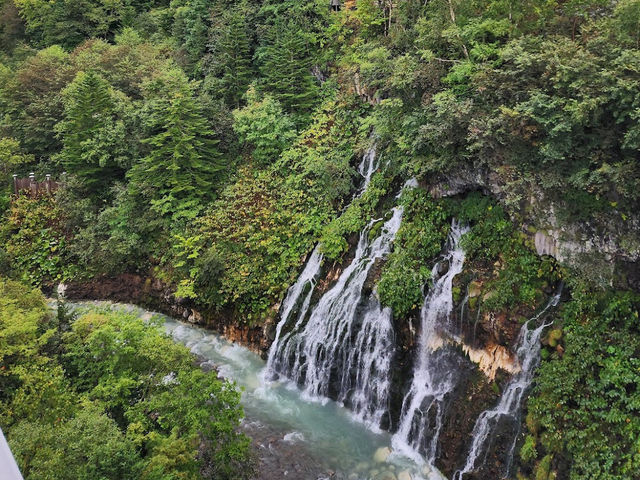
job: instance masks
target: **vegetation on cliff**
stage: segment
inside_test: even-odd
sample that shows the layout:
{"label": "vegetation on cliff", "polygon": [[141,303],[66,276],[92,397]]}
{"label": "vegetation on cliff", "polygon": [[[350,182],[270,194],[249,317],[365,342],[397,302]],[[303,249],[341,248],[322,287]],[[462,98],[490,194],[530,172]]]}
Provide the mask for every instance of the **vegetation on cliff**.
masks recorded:
{"label": "vegetation on cliff", "polygon": [[[523,449],[522,474],[540,478],[605,479],[638,477],[635,343],[621,340],[637,336],[637,299],[631,293],[616,291],[638,287],[640,173],[640,0],[462,0],[345,1],[341,12],[330,11],[327,0],[159,0],[155,2],[0,0],[0,209],[0,274],[49,289],[58,283],[134,272],[173,285],[177,295],[211,312],[225,312],[238,324],[261,326],[270,316],[317,241],[329,262],[347,258],[354,237],[375,216],[383,216],[406,179],[416,176],[422,188],[402,195],[405,213],[394,250],[381,270],[378,292],[400,319],[420,305],[422,290],[454,216],[473,227],[463,242],[475,277],[465,279],[471,309],[516,318],[535,309],[560,277],[568,283],[572,297],[559,319],[563,337],[549,340],[530,410],[531,431]],[[94,372],[93,383],[76,384],[64,368],[82,368],[74,346],[90,340],[74,330],[59,336],[36,298],[17,313],[33,323],[28,343],[46,367],[23,370],[56,377],[52,384],[79,394],[53,406],[61,410],[58,431],[43,417],[21,425],[4,420],[18,450],[28,456],[30,428],[59,448],[58,435],[82,439],[73,432],[101,429],[115,457],[148,473],[174,462],[195,473],[193,424],[147,425],[139,409],[160,409],[172,399],[150,387],[131,412],[124,398],[144,385],[141,378]],[[581,228],[616,245],[599,269],[593,249],[586,265],[572,259],[559,263],[535,255],[530,236],[538,228]],[[55,197],[11,197],[11,174],[26,176],[30,171],[64,181]],[[379,167],[367,192],[346,208],[358,186],[357,159],[375,143]],[[209,385],[235,410],[235,393],[189,370],[183,382],[195,382],[194,395]],[[94,333],[118,335],[123,319],[107,317]],[[169,441],[182,449],[184,458],[166,458]],[[1,408],[23,400],[8,389]],[[455,199],[434,199],[427,191],[443,193],[463,193]],[[39,339],[46,333],[58,342],[51,352]],[[107,389],[123,402],[104,404]],[[618,259],[633,266],[620,272]],[[573,406],[574,416],[556,405]]]}

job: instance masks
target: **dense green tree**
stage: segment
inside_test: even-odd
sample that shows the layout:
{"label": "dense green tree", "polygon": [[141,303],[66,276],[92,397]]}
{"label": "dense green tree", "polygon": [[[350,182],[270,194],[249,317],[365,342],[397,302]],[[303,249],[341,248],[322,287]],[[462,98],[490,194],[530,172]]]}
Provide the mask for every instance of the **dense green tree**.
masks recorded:
{"label": "dense green tree", "polygon": [[133,190],[149,199],[152,209],[163,216],[173,216],[177,218],[193,218],[202,206],[202,201],[214,197],[214,187],[225,166],[216,146],[216,141],[213,137],[214,133],[203,116],[201,106],[194,97],[193,87],[180,71],[171,71],[166,74],[171,85],[171,90],[165,94],[169,97],[158,104],[150,119],[152,134],[142,141],[150,148],[149,154],[137,162],[129,172]]}
{"label": "dense green tree", "polygon": [[172,0],[171,4],[171,8],[173,12],[173,23],[172,30],[173,36],[178,43],[180,51],[184,56],[184,62],[189,72],[199,73],[201,60],[205,52],[207,43],[207,33],[210,27],[211,19],[210,2],[203,0]]}
{"label": "dense green tree", "polygon": [[242,10],[234,10],[223,18],[224,23],[220,28],[216,27],[214,32],[210,35],[216,42],[210,42],[212,51],[207,59],[207,67],[208,73],[205,82],[206,88],[215,95],[223,98],[231,108],[238,108],[245,93],[255,73],[252,64],[252,57],[248,27],[245,20],[246,13]]}
{"label": "dense green tree", "polygon": [[77,175],[91,196],[100,196],[114,179],[121,177],[128,162],[128,153],[125,140],[126,134],[124,124],[116,118],[116,102],[110,87],[104,79],[93,71],[79,73],[74,80],[64,91],[65,117],[56,127],[63,140],[63,148],[57,159],[69,173]]}
{"label": "dense green tree", "polygon": [[315,80],[311,72],[313,60],[307,39],[304,35],[301,24],[294,20],[281,20],[269,28],[267,33],[265,45],[259,48],[258,55],[260,62],[260,70],[264,78],[264,87],[280,101],[287,111],[302,119],[308,118],[316,101],[318,90]]}
{"label": "dense green tree", "polygon": [[[40,292],[33,291],[21,284],[0,278],[0,423],[26,480],[47,479],[55,480],[134,479],[153,480],[171,478],[194,480],[201,478],[217,478],[224,480],[251,478],[252,470],[248,460],[249,440],[237,430],[243,412],[239,405],[239,394],[233,385],[218,379],[214,373],[205,373],[195,366],[189,350],[166,336],[154,321],[145,322],[134,316],[111,310],[86,311],[77,320],[72,317],[70,326],[65,321],[65,314],[54,316]],[[174,378],[176,381],[157,381],[161,378]]]}
{"label": "dense green tree", "polygon": [[295,125],[288,115],[284,113],[280,104],[270,96],[266,95],[261,99],[252,87],[248,93],[248,105],[244,108],[233,112],[235,122],[233,127],[241,142],[246,145],[252,147],[251,154],[253,159],[264,165],[275,162],[282,151],[292,143],[296,136]]}
{"label": "dense green tree", "polygon": [[136,446],[119,430],[117,424],[97,407],[88,403],[78,415],[57,425],[38,422],[22,422],[11,430],[10,444],[14,454],[20,463],[23,476],[28,479],[51,478],[69,480],[75,479],[92,480],[97,478],[113,480],[134,480],[140,478],[142,463],[136,450]]}
{"label": "dense green tree", "polygon": [[58,152],[61,146],[54,127],[64,117],[64,107],[60,93],[75,76],[76,71],[70,60],[70,55],[57,45],[39,51],[19,64],[14,73],[0,88],[0,100],[4,114],[0,121],[0,125],[6,136],[14,138],[19,141],[24,149],[35,156],[38,161],[45,162],[52,155]]}
{"label": "dense green tree", "polygon": [[126,1],[118,0],[111,2],[100,0],[58,0],[50,2],[39,0],[14,0],[27,26],[27,30],[39,46],[46,46],[58,44],[68,48],[73,48],[87,38],[102,36],[111,36],[121,24],[134,14],[134,10]]}

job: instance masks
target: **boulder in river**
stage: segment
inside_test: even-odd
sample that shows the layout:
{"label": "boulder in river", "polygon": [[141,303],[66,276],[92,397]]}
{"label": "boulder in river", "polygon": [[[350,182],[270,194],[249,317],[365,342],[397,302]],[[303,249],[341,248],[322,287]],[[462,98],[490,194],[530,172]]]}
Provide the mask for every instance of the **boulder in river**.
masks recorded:
{"label": "boulder in river", "polygon": [[386,462],[387,459],[391,453],[391,451],[389,447],[379,447],[374,454],[373,459],[375,463],[382,463]]}

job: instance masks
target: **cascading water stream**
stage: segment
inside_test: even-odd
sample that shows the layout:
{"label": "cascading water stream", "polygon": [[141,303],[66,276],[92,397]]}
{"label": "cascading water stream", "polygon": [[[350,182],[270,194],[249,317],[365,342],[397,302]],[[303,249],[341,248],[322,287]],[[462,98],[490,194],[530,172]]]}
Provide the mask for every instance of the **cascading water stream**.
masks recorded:
{"label": "cascading water stream", "polygon": [[472,444],[464,468],[455,474],[454,479],[462,480],[465,474],[472,472],[478,467],[478,460],[486,455],[491,438],[491,434],[501,422],[509,421],[513,423],[514,430],[513,439],[507,454],[505,476],[508,477],[514,453],[521,422],[520,416],[523,397],[533,381],[534,375],[540,359],[540,339],[544,329],[551,323],[544,323],[532,330],[528,329],[530,324],[535,324],[550,308],[554,307],[559,303],[561,291],[551,298],[543,310],[524,324],[520,331],[517,352],[521,370],[512,377],[501,396],[497,405],[492,409],[484,411],[479,417],[472,432]]}
{"label": "cascading water stream", "polygon": [[362,195],[367,189],[373,175],[378,167],[377,149],[375,143],[370,147],[369,147],[363,156],[362,160],[358,168],[358,172],[364,179],[363,185],[361,187],[358,196]]}
{"label": "cascading water stream", "polygon": [[275,338],[269,351],[267,363],[265,369],[265,378],[272,378],[277,376],[277,372],[281,363],[285,361],[289,352],[280,348],[281,343],[286,342],[290,334],[287,334],[281,338],[284,325],[288,322],[295,308],[299,304],[299,300],[306,290],[306,295],[302,304],[299,309],[297,317],[296,328],[301,320],[304,319],[308,310],[316,280],[320,272],[323,256],[320,252],[319,244],[317,245],[311,255],[304,269],[296,281],[289,289],[281,307],[281,321],[277,324]]}
{"label": "cascading water stream", "polygon": [[[388,254],[401,223],[403,208],[397,207],[392,210],[392,217],[384,223],[381,234],[371,242],[369,236],[370,230],[379,220],[372,220],[361,233],[353,261],[342,273],[334,286],[322,296],[307,318],[309,303],[313,290],[313,282],[298,313],[295,324],[283,336],[282,331],[291,323],[291,314],[312,274],[312,266],[317,262],[313,256],[297,282],[291,288],[283,304],[283,311],[269,355],[267,375],[273,378],[287,378],[302,387],[307,398],[324,400],[332,394],[353,411],[354,417],[377,431],[389,408],[390,370],[392,359],[395,353],[391,310],[381,306],[374,290],[366,299],[363,294],[364,285],[371,270],[377,261]],[[356,199],[366,190],[377,167],[375,144],[365,153],[358,170],[365,180]],[[415,187],[414,183],[407,183],[407,187]],[[319,255],[317,269],[322,259]]]}
{"label": "cascading water stream", "polygon": [[[356,417],[375,428],[379,426],[382,416],[388,409],[389,385],[389,366],[394,353],[390,309],[382,309],[373,291],[368,299],[363,299],[363,288],[371,269],[378,260],[388,254],[402,219],[402,207],[392,209],[392,217],[384,223],[381,234],[373,241],[369,241],[370,228],[378,221],[373,220],[361,233],[354,259],[342,273],[334,286],[322,296],[305,325],[292,333],[280,348],[289,349],[293,352],[290,363],[279,372],[303,387],[306,397],[315,399],[328,397],[333,390],[341,401],[350,406]],[[360,314],[364,300],[364,315]]]}
{"label": "cascading water stream", "polygon": [[[445,399],[455,386],[458,380],[458,372],[451,355],[443,348],[437,348],[441,337],[441,331],[451,331],[450,317],[453,309],[452,284],[454,277],[462,271],[465,254],[459,246],[459,239],[468,230],[454,222],[451,229],[445,258],[433,268],[432,278],[436,279],[426,296],[421,312],[421,330],[419,338],[418,354],[411,386],[404,399],[398,431],[393,437],[392,444],[394,450],[420,463],[426,459],[431,465],[435,459],[439,434],[442,426]],[[438,273],[443,263],[448,263],[449,267],[446,273],[437,278]]]}
{"label": "cascading water stream", "polygon": [[[320,252],[319,243],[315,248],[304,269],[296,281],[289,289],[281,306],[280,320],[276,327],[274,340],[270,348],[263,378],[268,379],[277,378],[282,364],[291,354],[291,343],[286,342],[292,332],[286,333],[282,339],[282,329],[290,320],[290,316],[295,313],[294,309],[298,306],[297,319],[292,331],[296,331],[306,316],[315,286],[315,281],[319,275],[324,257]],[[358,168],[358,172],[363,178],[363,182],[358,192],[354,198],[359,198],[367,189],[373,175],[378,167],[377,162],[376,147],[374,143],[364,154]],[[304,300],[300,306],[300,297],[305,294]],[[286,347],[282,348],[283,343]]]}

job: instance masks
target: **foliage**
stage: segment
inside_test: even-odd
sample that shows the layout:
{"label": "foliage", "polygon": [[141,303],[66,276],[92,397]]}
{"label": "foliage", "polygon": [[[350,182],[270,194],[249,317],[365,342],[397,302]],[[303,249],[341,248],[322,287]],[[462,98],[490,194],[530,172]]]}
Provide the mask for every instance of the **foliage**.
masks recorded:
{"label": "foliage", "polygon": [[182,221],[196,217],[203,200],[212,198],[212,187],[223,169],[224,165],[216,148],[213,133],[202,114],[202,109],[193,96],[193,87],[179,70],[168,72],[163,80],[171,90],[167,101],[159,104],[158,109],[152,113],[150,128],[158,133],[141,140],[151,148],[149,154],[135,163],[128,173],[133,191],[148,198],[151,208],[161,216],[168,216],[174,221]]}
{"label": "foliage", "polygon": [[299,23],[292,19],[288,20],[278,19],[277,23],[270,27],[267,33],[265,45],[258,50],[257,55],[261,62],[261,71],[264,77],[265,88],[276,97],[288,112],[303,120],[308,119],[308,113],[315,104],[318,90],[314,80],[311,75],[312,59],[311,53],[303,35],[304,31]]}
{"label": "foliage", "polygon": [[88,312],[73,322],[69,332],[65,320],[52,315],[41,294],[15,282],[0,279],[0,410],[3,427],[25,479],[90,479],[99,478],[114,479],[201,478],[200,471],[213,472],[209,478],[232,479],[250,478],[251,470],[248,460],[249,440],[237,431],[242,414],[239,404],[239,394],[233,385],[217,379],[215,373],[205,373],[195,366],[189,351],[166,336],[155,322],[146,323],[132,315],[109,310]]}
{"label": "foliage", "polygon": [[223,17],[224,23],[220,28],[216,28],[214,33],[217,37],[215,42],[212,42],[212,52],[205,58],[207,74],[205,81],[205,88],[213,91],[216,96],[223,97],[228,106],[238,108],[255,72],[252,64],[251,37],[246,19],[250,14],[250,7],[245,4],[227,14]]}
{"label": "foliage", "polygon": [[454,216],[460,221],[471,225],[470,232],[463,237],[461,244],[468,259],[478,271],[489,270],[492,275],[486,280],[482,309],[486,311],[507,311],[518,306],[533,309],[540,303],[543,290],[553,286],[559,279],[559,272],[552,258],[538,256],[528,241],[526,235],[516,230],[502,208],[496,205],[487,197],[477,194],[471,194],[460,202],[453,202],[451,209]]}
{"label": "foliage", "polygon": [[529,400],[529,408],[541,428],[538,437],[546,452],[558,457],[571,459],[569,479],[622,479],[638,477],[639,472],[638,443],[640,424],[638,420],[638,353],[640,349],[638,338],[638,311],[640,300],[635,294],[619,292],[595,293],[578,288],[574,293],[574,299],[562,308],[564,354],[560,356],[555,352],[541,366],[534,397]]}
{"label": "foliage", "polygon": [[296,132],[294,123],[287,114],[285,114],[280,104],[270,96],[266,95],[260,100],[255,89],[251,88],[247,95],[248,104],[245,108],[234,111],[234,130],[240,142],[252,147],[251,154],[252,158],[264,166],[274,162],[285,149],[290,146],[296,136]]}
{"label": "foliage", "polygon": [[61,212],[53,198],[45,196],[33,198],[22,196],[12,202],[5,220],[0,226],[0,237],[3,241],[5,249],[11,260],[11,268],[24,280],[34,285],[51,284],[64,280],[73,275],[74,266],[66,263],[64,258],[66,241],[63,229],[63,221]]}
{"label": "foliage", "polygon": [[408,189],[403,193],[402,202],[404,208],[402,224],[397,234],[393,251],[383,269],[378,286],[378,292],[383,305],[391,307],[396,317],[403,318],[422,303],[424,287],[430,279],[431,275],[430,265],[441,250],[449,230],[448,213],[441,203],[433,200],[421,189]]}
{"label": "foliage", "polygon": [[116,179],[123,177],[123,169],[130,163],[128,146],[126,140],[126,131],[123,121],[116,118],[116,93],[111,91],[106,81],[93,71],[77,73],[75,79],[63,90],[65,117],[56,127],[63,139],[63,148],[59,155],[58,160],[69,173],[77,175],[81,180],[85,189],[93,196],[104,196],[104,190]]}

